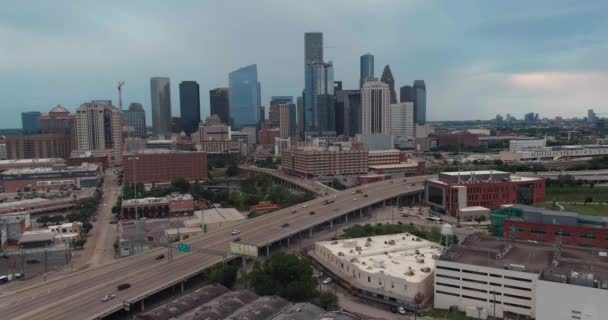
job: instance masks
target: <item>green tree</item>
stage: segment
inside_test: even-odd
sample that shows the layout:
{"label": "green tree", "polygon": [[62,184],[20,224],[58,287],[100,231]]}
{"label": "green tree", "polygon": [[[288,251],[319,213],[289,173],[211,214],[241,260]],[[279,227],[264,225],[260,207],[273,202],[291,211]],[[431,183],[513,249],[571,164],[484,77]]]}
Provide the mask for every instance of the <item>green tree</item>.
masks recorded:
{"label": "green tree", "polygon": [[270,295],[277,294],[288,300],[296,302],[303,301],[308,301],[317,295],[316,280],[313,276],[313,270],[310,262],[304,260],[300,260],[297,256],[281,252],[277,252],[262,263],[256,263],[253,270],[250,275],[250,282],[257,294],[264,295]]}
{"label": "green tree", "polygon": [[325,291],[327,292],[321,292],[319,296],[319,305],[326,310],[335,310],[339,308],[338,298],[333,292],[329,292]]}
{"label": "green tree", "polygon": [[176,192],[183,193],[188,193],[190,189],[190,183],[184,178],[181,177],[176,179],[171,182],[171,190]]}
{"label": "green tree", "polygon": [[205,274],[205,279],[213,283],[218,283],[228,288],[232,288],[236,282],[238,267],[230,265],[218,264],[208,270]]}
{"label": "green tree", "polygon": [[84,224],[83,222],[82,228],[84,233],[86,234],[90,233],[89,232],[93,227],[93,225],[89,222],[85,222]]}
{"label": "green tree", "polygon": [[239,174],[240,170],[236,163],[235,162],[231,162],[226,171],[226,175],[230,177],[231,177],[235,176]]}

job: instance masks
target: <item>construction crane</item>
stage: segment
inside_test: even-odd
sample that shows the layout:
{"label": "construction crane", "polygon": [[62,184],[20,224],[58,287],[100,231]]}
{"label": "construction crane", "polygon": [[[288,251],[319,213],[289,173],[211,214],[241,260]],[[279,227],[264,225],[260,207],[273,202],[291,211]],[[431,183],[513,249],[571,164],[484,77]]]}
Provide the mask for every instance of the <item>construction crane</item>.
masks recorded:
{"label": "construction crane", "polygon": [[122,104],[122,86],[126,83],[123,81],[119,81],[117,86],[118,94],[119,102],[118,100],[119,108],[121,111],[123,111]]}

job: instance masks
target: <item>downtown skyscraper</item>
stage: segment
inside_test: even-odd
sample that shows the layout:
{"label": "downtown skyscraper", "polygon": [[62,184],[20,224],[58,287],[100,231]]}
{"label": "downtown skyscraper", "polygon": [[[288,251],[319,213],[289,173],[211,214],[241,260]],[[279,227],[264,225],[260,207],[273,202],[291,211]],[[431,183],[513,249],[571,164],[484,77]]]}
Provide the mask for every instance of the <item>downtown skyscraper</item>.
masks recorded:
{"label": "downtown skyscraper", "polygon": [[375,77],[374,76],[374,57],[372,54],[368,53],[363,55],[360,58],[360,83],[359,88],[363,87],[363,84],[366,79]]}
{"label": "downtown skyscraper", "polygon": [[180,124],[182,129],[188,136],[198,130],[200,120],[200,95],[199,86],[196,81],[182,81],[179,86],[180,104]]}
{"label": "downtown skyscraper", "polygon": [[304,128],[306,136],[330,135],[335,134],[334,85],[334,77],[333,64],[330,62],[326,63],[323,59],[323,34],[319,32],[305,33],[305,85],[303,94],[304,110]]}
{"label": "downtown skyscraper", "polygon": [[210,107],[210,115],[217,115],[226,126],[231,124],[230,116],[229,99],[229,88],[216,88],[209,91]]}
{"label": "downtown skyscraper", "polygon": [[150,79],[151,100],[152,114],[152,123],[153,135],[160,139],[167,139],[171,137],[171,108],[170,85],[170,79],[167,77],[154,77]]}
{"label": "downtown skyscraper", "polygon": [[389,65],[385,65],[382,75],[380,80],[385,83],[388,84],[390,92],[390,103],[392,104],[397,103],[396,93],[395,89],[394,78],[393,76]]}
{"label": "downtown skyscraper", "polygon": [[366,81],[361,91],[362,113],[362,121],[361,134],[390,134],[390,92],[389,85],[384,82],[374,78],[373,78]]}
{"label": "downtown skyscraper", "polygon": [[414,80],[413,87],[415,99],[414,103],[416,116],[416,123],[423,126],[426,122],[426,88],[424,80]]}
{"label": "downtown skyscraper", "polygon": [[233,129],[239,129],[245,126],[252,126],[257,127],[259,123],[260,111],[260,85],[257,76],[257,64],[252,64],[229,73],[229,103]]}

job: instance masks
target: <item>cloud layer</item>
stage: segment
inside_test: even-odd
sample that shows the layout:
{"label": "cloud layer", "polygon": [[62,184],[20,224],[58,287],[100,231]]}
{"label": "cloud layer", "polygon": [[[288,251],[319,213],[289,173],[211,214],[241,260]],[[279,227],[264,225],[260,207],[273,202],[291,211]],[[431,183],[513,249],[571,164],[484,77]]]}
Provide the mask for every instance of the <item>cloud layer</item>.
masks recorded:
{"label": "cloud layer", "polygon": [[118,80],[125,80],[124,102],[141,102],[149,110],[149,77],[168,76],[172,79],[173,113],[179,115],[178,84],[184,80],[196,80],[200,83],[203,114],[208,114],[208,89],[227,85],[227,73],[247,64],[258,63],[264,106],[272,95],[299,95],[303,85],[303,33],[307,31],[323,31],[325,39],[325,58],[334,62],[336,79],[344,81],[345,88],[353,88],[358,84],[360,55],[369,52],[375,55],[376,74],[380,74],[384,64],[390,64],[397,85],[409,84],[415,79],[425,79],[428,92],[428,116],[432,120],[486,119],[506,112],[519,116],[526,112],[537,112],[544,116],[583,116],[589,106],[606,113],[608,74],[608,19],[604,19],[608,6],[606,1],[424,1],[386,0],[282,1],[138,1],[15,1],[5,4],[0,13],[0,108],[6,116],[0,119],[0,127],[20,127],[20,111],[36,110],[47,111],[57,103],[74,110],[79,104],[92,99],[117,99],[115,85]]}

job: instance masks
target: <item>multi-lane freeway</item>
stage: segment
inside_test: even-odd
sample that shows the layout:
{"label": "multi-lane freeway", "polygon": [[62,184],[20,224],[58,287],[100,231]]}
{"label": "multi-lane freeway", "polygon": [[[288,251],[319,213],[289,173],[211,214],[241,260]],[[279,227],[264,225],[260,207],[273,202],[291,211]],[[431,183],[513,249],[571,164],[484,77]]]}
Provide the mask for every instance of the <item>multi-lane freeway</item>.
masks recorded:
{"label": "multi-lane freeway", "polygon": [[[3,319],[97,319],[113,313],[123,308],[123,302],[138,303],[135,307],[141,308],[141,300],[161,290],[180,283],[205,269],[225,259],[229,242],[239,238],[241,242],[259,246],[263,254],[273,244],[292,238],[296,235],[308,234],[311,228],[345,219],[349,216],[354,219],[371,206],[400,196],[419,195],[423,189],[423,181],[429,176],[422,176],[405,179],[401,178],[367,185],[359,188],[362,193],[353,193],[349,190],[332,194],[292,207],[283,209],[257,218],[244,221],[236,226],[222,229],[192,238],[186,241],[192,248],[192,253],[177,253],[174,249],[172,262],[165,258],[156,260],[160,253],[166,253],[167,249],[161,248],[136,256],[124,259],[98,267],[74,273],[68,276],[41,284],[31,286],[15,292],[4,292],[0,294],[0,314]],[[122,291],[117,291],[117,285],[127,283],[132,287]],[[100,299],[106,294],[117,295],[114,299],[104,302]],[[324,205],[325,200],[335,196],[335,202]],[[232,236],[232,229],[240,229],[240,234]]]}

